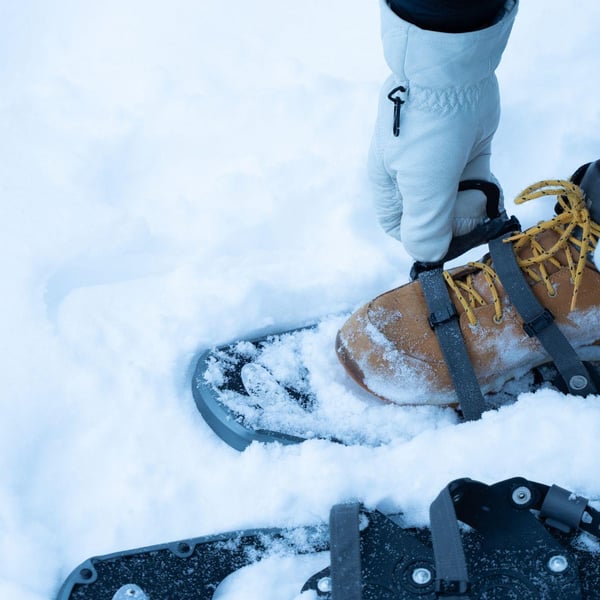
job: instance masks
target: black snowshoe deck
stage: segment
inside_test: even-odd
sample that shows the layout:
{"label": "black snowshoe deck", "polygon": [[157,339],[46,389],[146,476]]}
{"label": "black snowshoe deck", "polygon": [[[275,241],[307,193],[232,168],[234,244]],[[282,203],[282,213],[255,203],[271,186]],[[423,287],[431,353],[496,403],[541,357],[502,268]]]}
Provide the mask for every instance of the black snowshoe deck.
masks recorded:
{"label": "black snowshoe deck", "polygon": [[61,588],[56,600],[210,600],[223,580],[233,572],[273,554],[284,555],[323,551],[329,549],[325,526],[290,529],[265,529],[249,530],[177,541],[172,543],[151,546],[88,559],[72,572]]}
{"label": "black snowshoe deck", "polygon": [[[457,421],[455,410],[433,406],[401,406],[383,402],[371,396],[350,380],[337,360],[334,348],[335,335],[346,316],[334,316],[309,325],[220,346],[202,353],[197,361],[192,381],[192,391],[197,407],[206,421],[219,437],[235,449],[242,450],[254,441],[293,444],[316,438],[348,444],[379,445],[411,435],[415,411],[431,411],[441,424]],[[536,369],[519,379],[508,382],[499,393],[485,395],[487,409],[514,402],[520,393],[534,390],[551,382],[557,371],[550,365]]]}
{"label": "black snowshoe deck", "polygon": [[[401,514],[387,515],[355,503],[337,505],[332,508],[329,525],[283,529],[256,529],[191,539],[91,558],[75,569],[60,589],[57,600],[211,600],[222,582],[233,572],[268,558],[330,551],[329,566],[310,577],[301,589],[312,600],[432,600],[443,597],[496,600],[590,600],[597,598],[600,581],[600,561],[598,539],[600,513],[588,505],[588,500],[556,486],[549,486],[517,477],[490,486],[470,479],[457,480],[448,485],[430,506],[431,530],[403,527]],[[458,521],[468,524],[471,529],[459,529]]]}

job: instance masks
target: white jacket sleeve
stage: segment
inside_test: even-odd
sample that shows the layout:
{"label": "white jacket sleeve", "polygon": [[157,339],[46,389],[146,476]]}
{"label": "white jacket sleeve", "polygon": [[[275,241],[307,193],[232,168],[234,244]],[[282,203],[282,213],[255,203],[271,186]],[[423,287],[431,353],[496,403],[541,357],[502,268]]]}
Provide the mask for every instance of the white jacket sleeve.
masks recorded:
{"label": "white jacket sleeve", "polygon": [[[384,0],[380,0],[384,54],[392,73],[381,90],[377,120],[369,155],[369,172],[374,194],[376,215],[385,231],[402,242],[415,261],[434,262],[444,257],[453,236],[469,232],[485,217],[485,199],[482,193],[474,190],[457,193],[459,181],[469,179],[495,181],[490,170],[491,142],[499,121],[499,94],[495,71],[508,39],[517,8],[517,0],[508,0],[504,14],[498,23],[479,31],[457,34],[428,31],[406,22],[393,13]],[[401,85],[404,91],[399,111],[387,95]]]}

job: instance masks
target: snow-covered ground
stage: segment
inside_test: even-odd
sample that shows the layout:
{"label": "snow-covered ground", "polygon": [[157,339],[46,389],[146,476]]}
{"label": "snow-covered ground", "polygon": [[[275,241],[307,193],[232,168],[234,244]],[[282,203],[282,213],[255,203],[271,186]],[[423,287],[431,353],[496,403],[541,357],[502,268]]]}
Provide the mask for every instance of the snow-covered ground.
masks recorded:
{"label": "snow-covered ground", "polygon": [[[364,167],[379,86],[386,74],[379,42],[377,2],[308,0],[304,2],[192,0],[0,1],[0,166],[2,246],[0,444],[0,597],[9,600],[52,599],[65,576],[88,555],[247,527],[278,526],[326,521],[331,504],[351,499],[402,509],[411,524],[426,524],[428,504],[450,479],[467,476],[490,483],[516,474],[559,485],[600,499],[600,484],[595,457],[600,454],[600,401],[540,391],[472,423],[456,425],[415,408],[411,433],[381,447],[345,447],[318,440],[291,447],[253,445],[241,455],[216,438],[195,410],[189,383],[191,365],[199,350],[278,323],[290,324],[348,309],[406,280],[410,261],[398,244],[379,231],[370,203]],[[564,3],[524,0],[499,75],[503,96],[503,119],[496,139],[494,166],[509,199],[538,178],[567,176],[580,164],[600,156],[598,95],[600,3],[584,0],[566,11]],[[291,600],[306,577],[323,565],[295,562],[246,574],[221,595],[231,600]],[[551,214],[553,203],[543,200],[514,210],[526,226]]]}

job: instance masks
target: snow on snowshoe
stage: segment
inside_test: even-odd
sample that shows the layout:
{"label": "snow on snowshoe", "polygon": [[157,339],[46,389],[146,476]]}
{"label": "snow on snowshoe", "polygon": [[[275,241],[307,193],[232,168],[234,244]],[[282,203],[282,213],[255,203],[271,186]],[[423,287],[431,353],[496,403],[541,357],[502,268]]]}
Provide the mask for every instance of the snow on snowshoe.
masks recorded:
{"label": "snow on snowshoe", "polygon": [[[413,437],[425,428],[455,423],[458,417],[453,409],[442,409],[436,406],[402,407],[375,398],[351,380],[337,359],[334,349],[336,333],[347,318],[347,314],[328,317],[312,325],[225,345],[203,352],[197,360],[192,381],[192,391],[197,407],[207,423],[220,438],[237,450],[243,450],[253,441],[293,444],[316,438],[352,445],[357,444],[375,446]],[[548,368],[530,373],[506,386],[500,393],[487,395],[485,402],[489,408],[513,402],[521,391],[536,389],[554,377],[554,371]],[[415,419],[416,411],[421,418]]]}
{"label": "snow on snowshoe", "polygon": [[583,395],[599,392],[597,367],[589,361],[600,361],[600,275],[592,259],[600,234],[600,161],[578,170],[571,181],[543,181],[528,188],[516,199],[516,204],[549,196],[557,199],[555,216],[526,230],[504,234],[489,242],[490,254],[480,261],[449,271],[443,271],[441,265],[422,265],[415,273],[417,280],[381,295],[354,313],[339,331],[337,338],[337,353],[348,374],[364,388],[379,397],[398,404],[433,403],[440,405],[459,404],[466,419],[477,419],[485,409],[484,394],[498,391],[510,380],[542,365],[553,364],[558,372],[559,387],[570,394]]}
{"label": "snow on snowshoe", "polygon": [[[469,598],[473,600],[584,600],[596,598],[600,577],[599,541],[600,513],[589,505],[586,499],[555,485],[549,486],[517,477],[491,485],[468,479],[455,480],[446,486],[430,506],[430,530],[403,527],[402,514],[387,515],[377,510],[368,510],[359,503],[339,504],[331,509],[329,527],[324,525],[289,529],[258,529],[198,538],[90,558],[73,571],[60,589],[57,600],[119,600],[129,598],[148,600],[163,598],[182,600],[211,600],[226,577],[244,567],[268,558],[329,551],[329,566],[310,577],[303,587],[299,597],[323,600],[399,600],[447,598]],[[468,530],[459,527],[459,521],[469,526]]]}
{"label": "snow on snowshoe", "polygon": [[77,567],[64,582],[57,596],[57,600],[210,600],[221,583],[232,573],[246,566],[273,555],[280,556],[322,551],[328,548],[327,531],[325,526],[289,529],[256,529],[188,539],[90,558]]}
{"label": "snow on snowshoe", "polygon": [[[372,397],[347,377],[334,352],[334,342],[336,333],[348,315],[332,315],[311,325],[228,344],[203,352],[197,361],[192,379],[192,391],[197,406],[205,420],[222,439],[235,449],[244,450],[252,441],[291,444],[317,438],[348,444],[379,445],[403,438],[410,439],[426,426],[415,423],[414,410],[401,409]],[[421,415],[430,414],[441,424],[455,423],[456,417],[452,410],[442,411],[434,407],[423,407],[419,409]]]}
{"label": "snow on snowshoe", "polygon": [[[197,406],[206,421],[221,438],[234,448],[242,450],[253,441],[268,442],[275,441],[286,444],[302,442],[304,437],[292,434],[298,415],[309,415],[313,403],[306,378],[306,371],[299,359],[298,343],[303,333],[312,330],[313,325],[288,331],[282,336],[263,336],[256,339],[240,341],[211,350],[206,351],[199,357],[192,381],[192,391]],[[273,372],[279,373],[279,381]],[[283,423],[277,420],[281,416]]]}

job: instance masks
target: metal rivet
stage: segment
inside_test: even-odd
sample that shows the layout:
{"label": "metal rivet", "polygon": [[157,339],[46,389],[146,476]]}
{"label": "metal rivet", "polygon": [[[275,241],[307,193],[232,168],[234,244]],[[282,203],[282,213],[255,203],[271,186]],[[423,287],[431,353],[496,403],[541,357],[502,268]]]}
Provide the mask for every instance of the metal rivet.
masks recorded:
{"label": "metal rivet", "polygon": [[112,598],[112,600],[127,600],[131,599],[140,600],[149,600],[148,595],[137,585],[133,583],[128,583],[119,588]]}
{"label": "metal rivet", "polygon": [[330,593],[332,590],[332,585],[331,578],[329,577],[324,577],[320,579],[319,579],[317,583],[317,590],[323,593]]}
{"label": "metal rivet", "polygon": [[415,584],[422,586],[427,585],[432,579],[432,574],[430,570],[424,567],[420,567],[415,569],[412,573],[412,579]]}
{"label": "metal rivet", "polygon": [[570,378],[569,383],[569,388],[577,391],[585,389],[588,385],[588,380],[585,376],[581,375],[575,375]]}
{"label": "metal rivet", "polygon": [[532,495],[531,491],[528,487],[524,486],[519,486],[513,491],[512,495],[512,499],[514,503],[520,506],[525,505],[531,501]]}
{"label": "metal rivet", "polygon": [[568,567],[568,561],[566,557],[562,555],[553,555],[548,561],[547,565],[549,570],[555,573],[561,573],[565,571]]}

